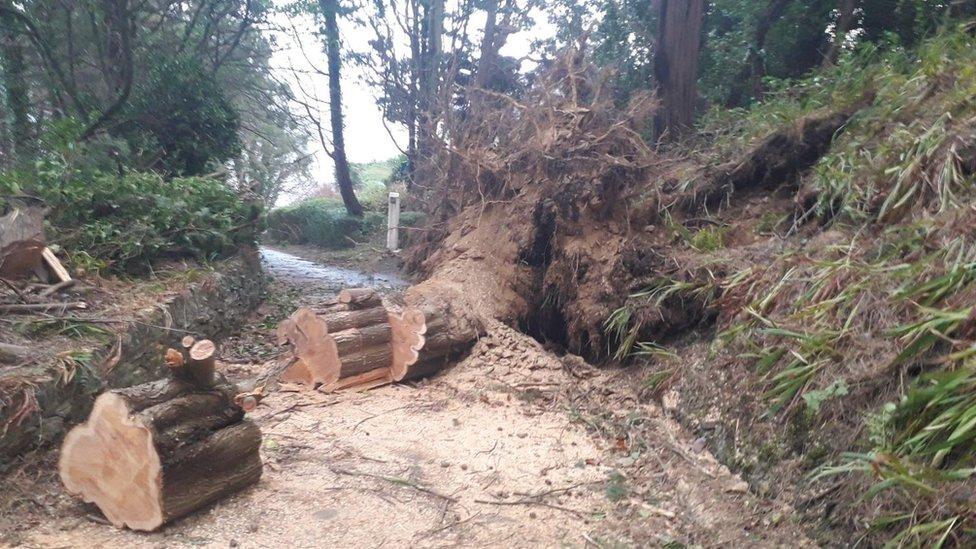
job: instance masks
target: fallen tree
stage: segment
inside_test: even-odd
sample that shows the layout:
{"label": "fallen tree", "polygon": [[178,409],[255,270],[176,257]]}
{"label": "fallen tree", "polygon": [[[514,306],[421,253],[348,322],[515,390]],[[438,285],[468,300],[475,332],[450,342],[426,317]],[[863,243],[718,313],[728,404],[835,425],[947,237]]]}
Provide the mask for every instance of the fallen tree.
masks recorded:
{"label": "fallen tree", "polygon": [[[745,159],[706,172],[690,193],[670,197],[663,189],[667,174],[683,160],[658,157],[639,136],[656,105],[652,98],[636,95],[625,108],[617,107],[602,74],[586,64],[580,51],[569,51],[522,96],[517,99],[482,90],[471,90],[471,103],[461,126],[450,130],[455,138],[437,154],[441,175],[417,186],[427,200],[432,225],[406,254],[406,265],[425,279],[394,298],[385,318],[380,310],[356,309],[348,299],[313,310],[298,311],[279,333],[296,349],[292,378],[332,389],[340,378],[373,383],[400,381],[428,375],[443,366],[446,357],[462,352],[497,322],[518,327],[532,336],[594,359],[606,356],[613,341],[605,326],[608,316],[649,279],[666,275],[671,267],[658,261],[630,262],[633,252],[667,245],[668,234],[659,227],[665,209],[679,219],[700,205],[723,198],[731,191],[752,188],[768,189],[791,181],[828,149],[832,137],[855,112],[857,107],[806,119],[764,139]],[[376,354],[369,365],[356,360],[363,329],[387,331],[389,325],[392,356]],[[662,315],[692,324],[700,315]],[[371,316],[370,320],[351,324],[344,319]],[[338,332],[354,328],[360,332],[336,338]]]}
{"label": "fallen tree", "polygon": [[97,398],[88,420],[71,431],[63,441],[59,466],[61,479],[68,491],[98,506],[113,525],[138,530],[154,530],[166,523],[228,496],[258,481],[262,473],[260,453],[261,433],[255,424],[245,419],[241,403],[255,399],[252,395],[239,395],[236,387],[217,377],[214,372],[215,345],[207,339],[190,344],[189,351],[168,350],[165,358],[173,377],[132,387],[107,391]]}

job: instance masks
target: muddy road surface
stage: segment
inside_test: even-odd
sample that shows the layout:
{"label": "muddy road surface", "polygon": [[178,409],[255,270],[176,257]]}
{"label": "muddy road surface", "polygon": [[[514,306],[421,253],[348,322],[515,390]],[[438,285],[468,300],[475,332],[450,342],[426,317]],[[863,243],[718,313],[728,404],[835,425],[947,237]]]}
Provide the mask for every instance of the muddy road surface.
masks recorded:
{"label": "muddy road surface", "polygon": [[[458,364],[421,383],[381,387],[367,392],[330,394],[283,390],[270,395],[252,415],[263,431],[264,476],[256,486],[150,534],[119,530],[107,525],[96,510],[63,494],[55,475],[56,451],[40,456],[5,481],[19,502],[2,524],[1,545],[32,547],[551,547],[705,546],[809,547],[786,506],[751,495],[745,483],[718,464],[701,442],[682,430],[655,405],[638,400],[624,370],[599,370],[572,356],[557,357],[516,331],[499,326]],[[407,283],[395,273],[367,273],[327,265],[278,250],[264,249],[265,266],[274,280],[271,299],[284,308],[320,302],[344,286],[375,286],[392,292]],[[228,344],[239,349],[259,339],[271,340],[273,310],[266,306],[247,334]],[[222,365],[229,376],[244,379],[262,372],[267,363],[231,361]]]}

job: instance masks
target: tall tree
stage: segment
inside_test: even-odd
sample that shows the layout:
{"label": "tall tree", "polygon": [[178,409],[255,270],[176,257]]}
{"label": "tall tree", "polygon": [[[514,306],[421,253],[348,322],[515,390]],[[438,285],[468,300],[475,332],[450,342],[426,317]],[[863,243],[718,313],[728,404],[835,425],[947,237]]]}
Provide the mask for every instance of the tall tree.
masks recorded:
{"label": "tall tree", "polygon": [[337,19],[339,9],[338,0],[320,0],[319,2],[325,23],[326,53],[327,53],[331,127],[332,131],[332,149],[329,153],[334,163],[336,182],[345,207],[349,214],[358,217],[363,215],[364,211],[355,194],[345,148],[341,92],[341,62],[339,33]]}
{"label": "tall tree", "polygon": [[766,75],[765,50],[767,37],[771,28],[781,17],[792,0],[770,0],[765,9],[756,22],[747,56],[736,82],[732,87],[726,103],[728,107],[742,106],[745,102],[747,94],[758,99],[764,92],[763,79]]}
{"label": "tall tree", "polygon": [[690,126],[694,120],[696,106],[698,102],[698,91],[697,84],[702,22],[704,13],[704,0],[659,0],[659,9],[657,43],[654,62],[654,70],[658,91],[662,104],[655,122],[656,134],[661,135],[670,130],[678,130]]}
{"label": "tall tree", "polygon": [[4,20],[0,25],[0,60],[3,70],[3,82],[6,93],[5,101],[10,113],[10,137],[12,144],[13,160],[18,162],[26,160],[31,146],[32,130],[29,115],[30,107],[24,50],[20,41],[21,37],[15,31],[13,25]]}

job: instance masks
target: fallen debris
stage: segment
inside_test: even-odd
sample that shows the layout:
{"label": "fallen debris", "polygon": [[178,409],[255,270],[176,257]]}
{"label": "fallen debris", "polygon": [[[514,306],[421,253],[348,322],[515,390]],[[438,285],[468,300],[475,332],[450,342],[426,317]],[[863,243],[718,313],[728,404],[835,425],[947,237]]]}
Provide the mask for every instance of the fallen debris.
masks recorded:
{"label": "fallen debris", "polygon": [[42,252],[45,248],[43,226],[46,208],[30,205],[23,201],[11,200],[6,214],[0,216],[0,277],[9,278],[22,278],[28,276],[40,265]]}
{"label": "fallen debris", "polygon": [[72,280],[71,276],[53,252],[46,246],[42,251],[41,257],[48,270],[59,283],[67,283]]}
{"label": "fallen debris", "polygon": [[25,359],[25,358],[29,356],[30,349],[24,346],[6,343],[0,343],[0,362],[5,363],[15,363]]}
{"label": "fallen debris", "polygon": [[37,303],[5,304],[0,304],[0,312],[15,313],[23,313],[43,311],[62,310],[62,311],[87,309],[87,303],[82,301],[76,302],[59,302]]}

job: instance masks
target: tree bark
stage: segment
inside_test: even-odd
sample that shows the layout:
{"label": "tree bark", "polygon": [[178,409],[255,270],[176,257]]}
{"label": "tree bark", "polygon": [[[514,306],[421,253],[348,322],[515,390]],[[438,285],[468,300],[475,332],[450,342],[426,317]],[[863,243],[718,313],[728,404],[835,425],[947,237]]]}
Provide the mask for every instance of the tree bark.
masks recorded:
{"label": "tree bark", "polygon": [[325,22],[326,42],[326,49],[328,64],[328,72],[332,137],[332,152],[331,156],[335,166],[336,183],[346,209],[349,214],[360,218],[364,211],[354,192],[350,171],[345,149],[341,91],[341,65],[339,31],[337,22],[338,8],[338,0],[319,0]]}
{"label": "tree bark", "polygon": [[442,53],[442,42],[444,11],[444,0],[428,0],[423,28],[423,35],[425,39],[421,45],[420,82],[418,102],[417,153],[418,161],[414,169],[417,177],[422,180],[428,179],[430,175],[436,129],[436,100],[439,94],[440,64]]}
{"label": "tree bark", "polygon": [[654,62],[654,70],[661,107],[655,122],[656,133],[660,136],[667,132],[689,127],[693,123],[698,96],[697,84],[702,21],[704,10],[704,0],[659,0],[658,36]]}
{"label": "tree bark", "polygon": [[204,388],[182,379],[164,380],[107,392],[98,397],[88,421],[72,430],[63,442],[59,464],[60,476],[67,490],[98,506],[113,525],[138,530],[155,530],[165,523],[195,511],[257,482],[263,473],[260,455],[261,432],[253,423],[244,419],[244,412],[234,401],[236,387],[224,384]]}

